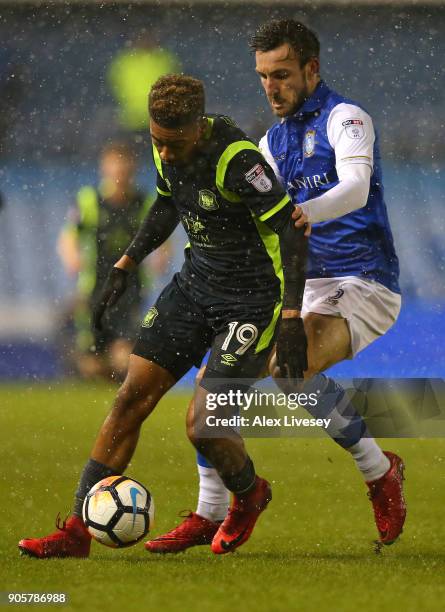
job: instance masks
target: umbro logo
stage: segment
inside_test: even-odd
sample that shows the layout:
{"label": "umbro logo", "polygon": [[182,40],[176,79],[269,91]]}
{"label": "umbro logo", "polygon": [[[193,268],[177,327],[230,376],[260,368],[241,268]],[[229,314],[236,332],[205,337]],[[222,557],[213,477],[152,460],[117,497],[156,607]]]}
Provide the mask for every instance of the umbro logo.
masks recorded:
{"label": "umbro logo", "polygon": [[237,363],[237,358],[231,354],[228,353],[226,354],[221,355],[221,363],[224,365],[233,366],[236,361]]}

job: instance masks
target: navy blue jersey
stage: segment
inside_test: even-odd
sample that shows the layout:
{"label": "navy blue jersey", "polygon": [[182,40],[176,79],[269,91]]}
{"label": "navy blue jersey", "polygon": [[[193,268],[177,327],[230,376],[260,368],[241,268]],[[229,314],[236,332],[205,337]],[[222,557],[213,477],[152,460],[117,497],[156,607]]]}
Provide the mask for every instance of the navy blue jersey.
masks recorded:
{"label": "navy blue jersey", "polygon": [[180,282],[188,284],[197,293],[210,295],[213,301],[243,301],[248,297],[251,302],[268,303],[271,299],[280,301],[283,282],[282,266],[278,235],[265,223],[286,206],[290,208],[289,198],[276,178],[273,170],[265,161],[259,150],[227,116],[207,117],[208,129],[202,147],[188,166],[176,166],[162,162],[155,147],[153,151],[157,172],[157,191],[166,200],[165,205],[175,207],[189,239],[189,246],[186,250],[186,260],[180,276]]}
{"label": "navy blue jersey", "polygon": [[321,195],[339,184],[337,170],[341,164],[362,163],[370,165],[372,173],[368,199],[365,206],[354,211],[337,218],[313,224],[309,244],[307,278],[318,278],[356,276],[379,282],[394,292],[400,293],[398,281],[399,266],[384,200],[380,154],[377,135],[375,137],[371,118],[358,104],[331,90],[322,80],[312,96],[308,98],[296,114],[284,119],[270,128],[260,144],[260,148],[286,189],[294,204],[301,204]]}

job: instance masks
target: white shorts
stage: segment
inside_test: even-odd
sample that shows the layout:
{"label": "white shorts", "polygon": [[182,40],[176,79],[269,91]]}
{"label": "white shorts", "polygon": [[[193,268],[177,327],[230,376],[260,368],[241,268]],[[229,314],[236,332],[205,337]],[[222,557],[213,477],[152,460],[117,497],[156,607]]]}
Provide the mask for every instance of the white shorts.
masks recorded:
{"label": "white shorts", "polygon": [[352,357],[386,332],[395,322],[399,314],[401,306],[401,296],[375,281],[363,279],[359,277],[348,276],[333,278],[319,278],[306,280],[302,310],[302,316],[310,312],[345,318],[349,327],[351,338],[351,349]]}

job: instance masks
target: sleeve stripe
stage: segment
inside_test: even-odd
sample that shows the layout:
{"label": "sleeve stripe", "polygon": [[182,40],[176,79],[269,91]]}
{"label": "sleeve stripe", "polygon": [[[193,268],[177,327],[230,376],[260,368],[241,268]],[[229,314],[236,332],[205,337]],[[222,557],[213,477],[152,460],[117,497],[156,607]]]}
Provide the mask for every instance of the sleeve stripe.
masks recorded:
{"label": "sleeve stripe", "polygon": [[242,151],[247,150],[252,150],[260,152],[257,146],[250,141],[244,140],[246,141],[236,141],[227,146],[218,161],[216,171],[216,186],[223,197],[229,201],[236,202],[240,201],[240,197],[236,194],[230,192],[224,188],[225,175],[229,164],[233,157]]}
{"label": "sleeve stripe", "polygon": [[340,161],[343,161],[349,159],[366,159],[371,160],[372,158],[368,156],[364,155],[357,155],[355,156],[350,156],[341,158]]}
{"label": "sleeve stripe", "polygon": [[170,197],[171,197],[172,194],[170,192],[164,191],[157,186],[156,188],[158,193],[163,196]]}
{"label": "sleeve stripe", "polygon": [[154,145],[152,145],[153,157],[155,164],[155,165],[160,176],[163,178],[162,163],[160,158],[159,153]]}
{"label": "sleeve stripe", "polygon": [[286,194],[273,208],[269,210],[264,213],[259,217],[259,221],[263,222],[267,220],[275,214],[285,206],[290,200],[289,196]]}

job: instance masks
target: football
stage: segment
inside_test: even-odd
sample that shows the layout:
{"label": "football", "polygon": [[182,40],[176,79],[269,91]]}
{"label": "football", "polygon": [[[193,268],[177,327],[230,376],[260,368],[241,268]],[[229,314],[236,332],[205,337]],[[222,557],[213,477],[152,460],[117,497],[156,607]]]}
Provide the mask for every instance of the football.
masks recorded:
{"label": "football", "polygon": [[96,483],[86,496],[83,507],[83,520],[89,532],[95,540],[107,546],[117,548],[130,546],[142,539],[153,525],[154,515],[154,503],[149,491],[140,483],[125,476],[110,476]]}

